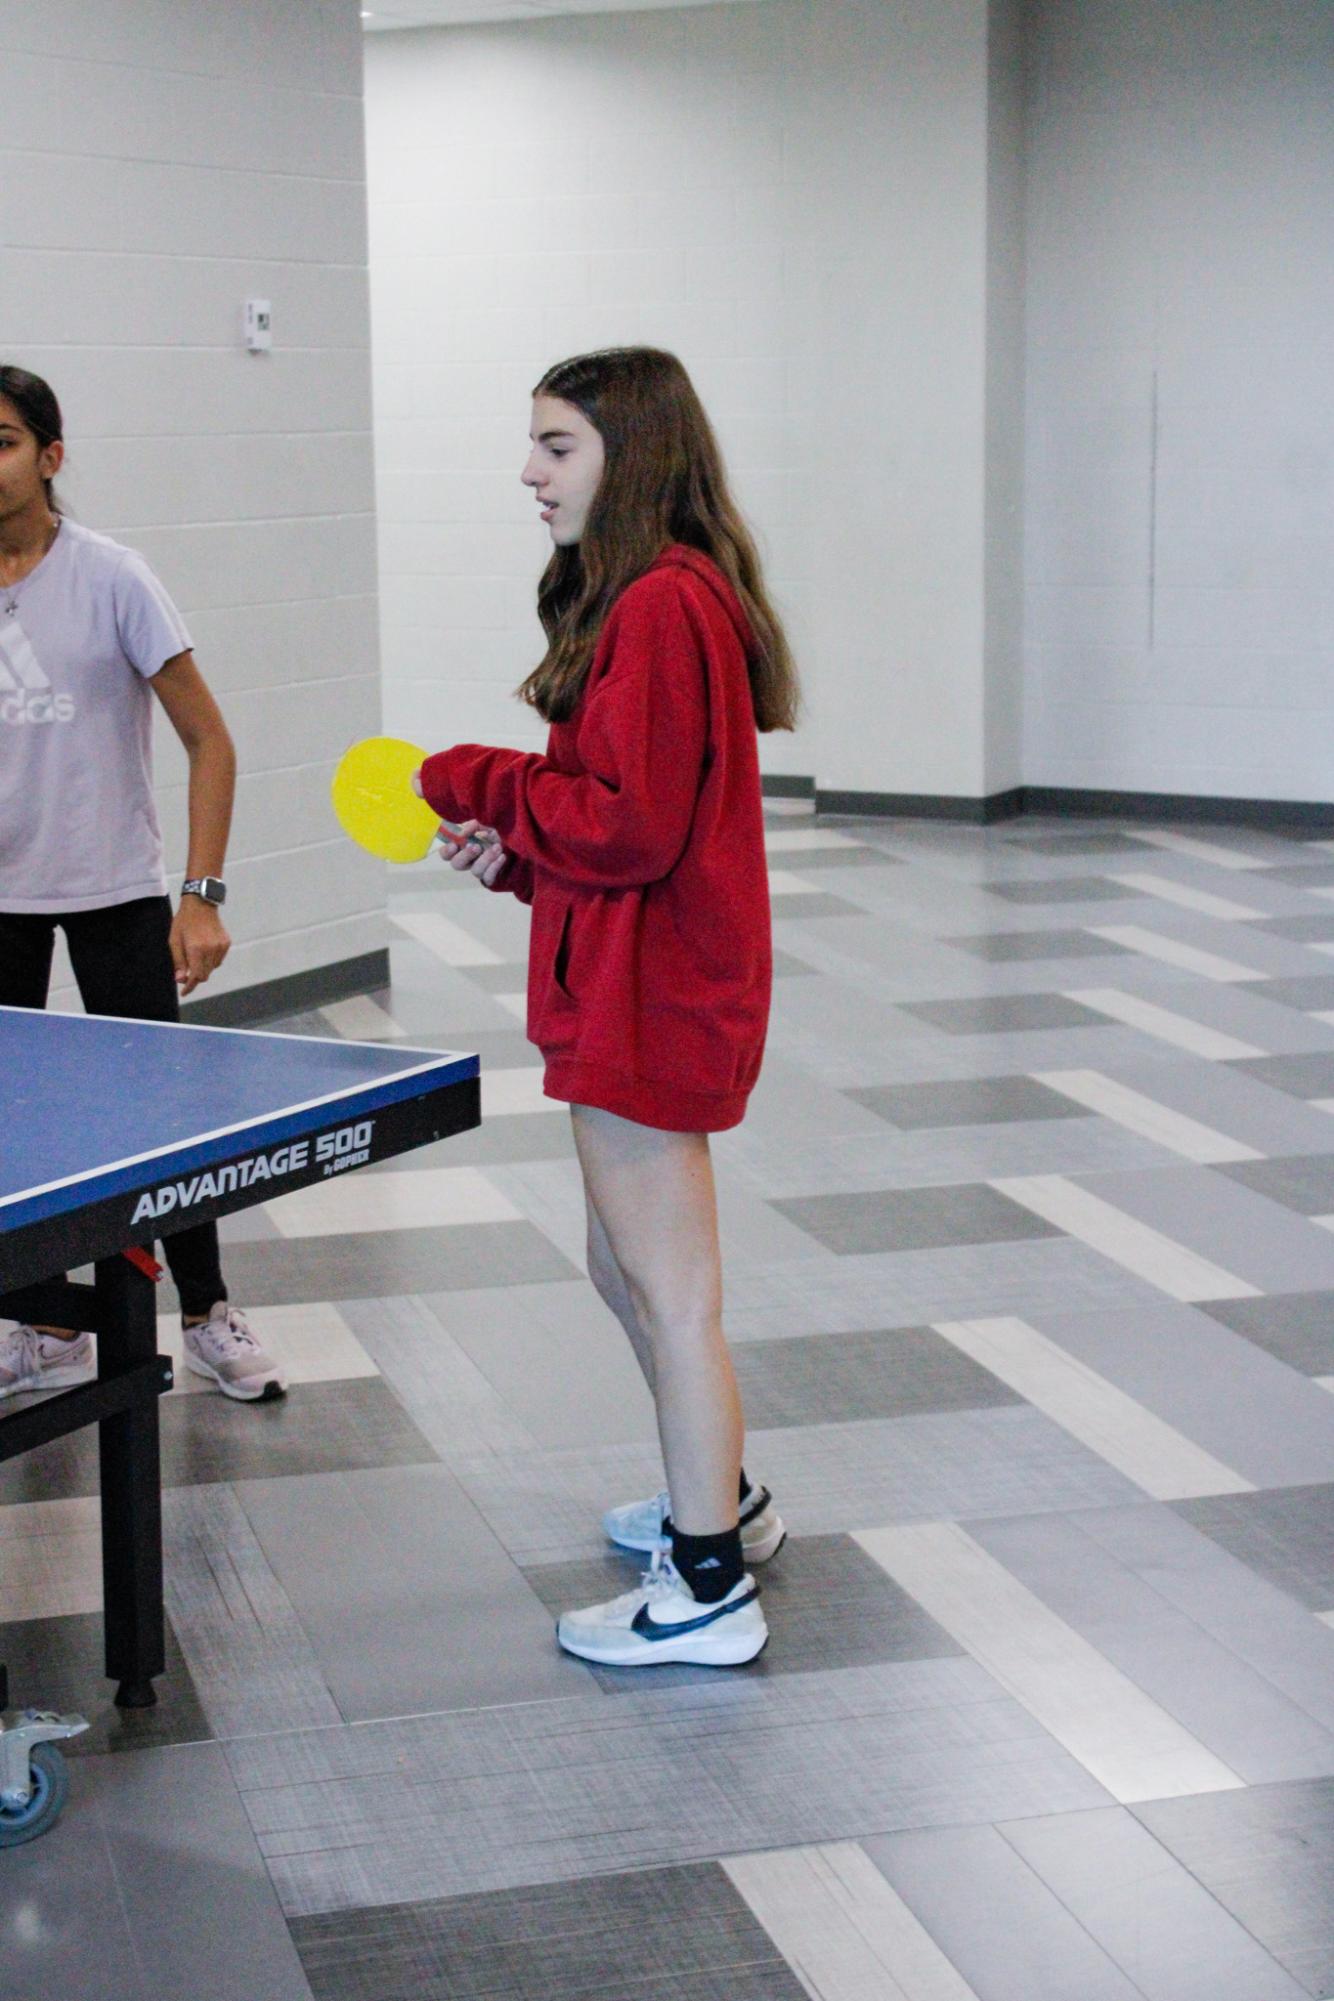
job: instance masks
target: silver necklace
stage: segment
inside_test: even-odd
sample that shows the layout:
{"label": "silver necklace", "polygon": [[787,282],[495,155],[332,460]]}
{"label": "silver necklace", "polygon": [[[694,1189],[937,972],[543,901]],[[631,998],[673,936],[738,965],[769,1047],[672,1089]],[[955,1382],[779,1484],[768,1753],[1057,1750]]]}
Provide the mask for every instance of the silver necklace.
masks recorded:
{"label": "silver necklace", "polygon": [[46,546],[36,564],[21,578],[5,587],[4,615],[8,618],[16,615],[18,608],[18,601],[24,587],[49,553],[59,532],[60,522],[57,520]]}

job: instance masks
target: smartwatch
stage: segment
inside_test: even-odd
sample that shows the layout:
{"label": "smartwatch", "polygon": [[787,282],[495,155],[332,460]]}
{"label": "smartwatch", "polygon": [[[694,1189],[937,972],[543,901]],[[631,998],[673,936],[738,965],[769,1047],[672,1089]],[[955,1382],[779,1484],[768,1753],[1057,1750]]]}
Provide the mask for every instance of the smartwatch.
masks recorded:
{"label": "smartwatch", "polygon": [[194,895],[215,906],[221,906],[226,901],[226,886],[221,878],[208,876],[200,878],[194,878],[183,881],[181,895]]}

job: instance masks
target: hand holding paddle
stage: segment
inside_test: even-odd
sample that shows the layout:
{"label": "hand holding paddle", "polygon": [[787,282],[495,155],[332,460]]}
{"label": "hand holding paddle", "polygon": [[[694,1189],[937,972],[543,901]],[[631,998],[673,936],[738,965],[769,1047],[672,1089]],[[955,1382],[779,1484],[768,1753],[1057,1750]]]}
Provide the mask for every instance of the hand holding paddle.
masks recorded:
{"label": "hand holding paddle", "polygon": [[444,822],[439,839],[439,848],[442,858],[456,871],[473,873],[487,888],[492,887],[509,857],[494,830],[483,827],[473,819],[456,826]]}

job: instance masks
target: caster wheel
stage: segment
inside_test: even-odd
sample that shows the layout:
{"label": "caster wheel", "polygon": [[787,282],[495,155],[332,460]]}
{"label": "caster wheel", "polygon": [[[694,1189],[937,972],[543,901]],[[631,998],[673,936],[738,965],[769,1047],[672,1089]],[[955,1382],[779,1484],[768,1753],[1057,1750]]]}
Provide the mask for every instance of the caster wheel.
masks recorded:
{"label": "caster wheel", "polygon": [[0,1848],[19,1845],[45,1833],[55,1824],[66,1802],[69,1786],[68,1770],[64,1756],[50,1743],[40,1742],[31,1747],[30,1764],[32,1789],[28,1802],[22,1808],[9,1808],[0,1803]]}

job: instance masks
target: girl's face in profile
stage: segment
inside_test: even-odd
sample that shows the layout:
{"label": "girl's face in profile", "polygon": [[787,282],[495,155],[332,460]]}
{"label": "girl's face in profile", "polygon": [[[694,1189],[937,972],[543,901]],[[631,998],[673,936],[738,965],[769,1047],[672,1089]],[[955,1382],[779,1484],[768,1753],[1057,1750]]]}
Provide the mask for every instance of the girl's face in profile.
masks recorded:
{"label": "girl's face in profile", "polygon": [[605,457],[601,434],[575,406],[552,396],[540,395],[534,399],[530,437],[532,448],[520,479],[533,489],[541,509],[541,518],[549,527],[553,544],[559,547],[577,544],[582,536],[587,516],[603,472]]}
{"label": "girl's face in profile", "polygon": [[0,518],[6,518],[44,500],[43,479],[53,477],[63,458],[63,446],[56,444],[42,447],[17,408],[7,397],[0,396]]}

